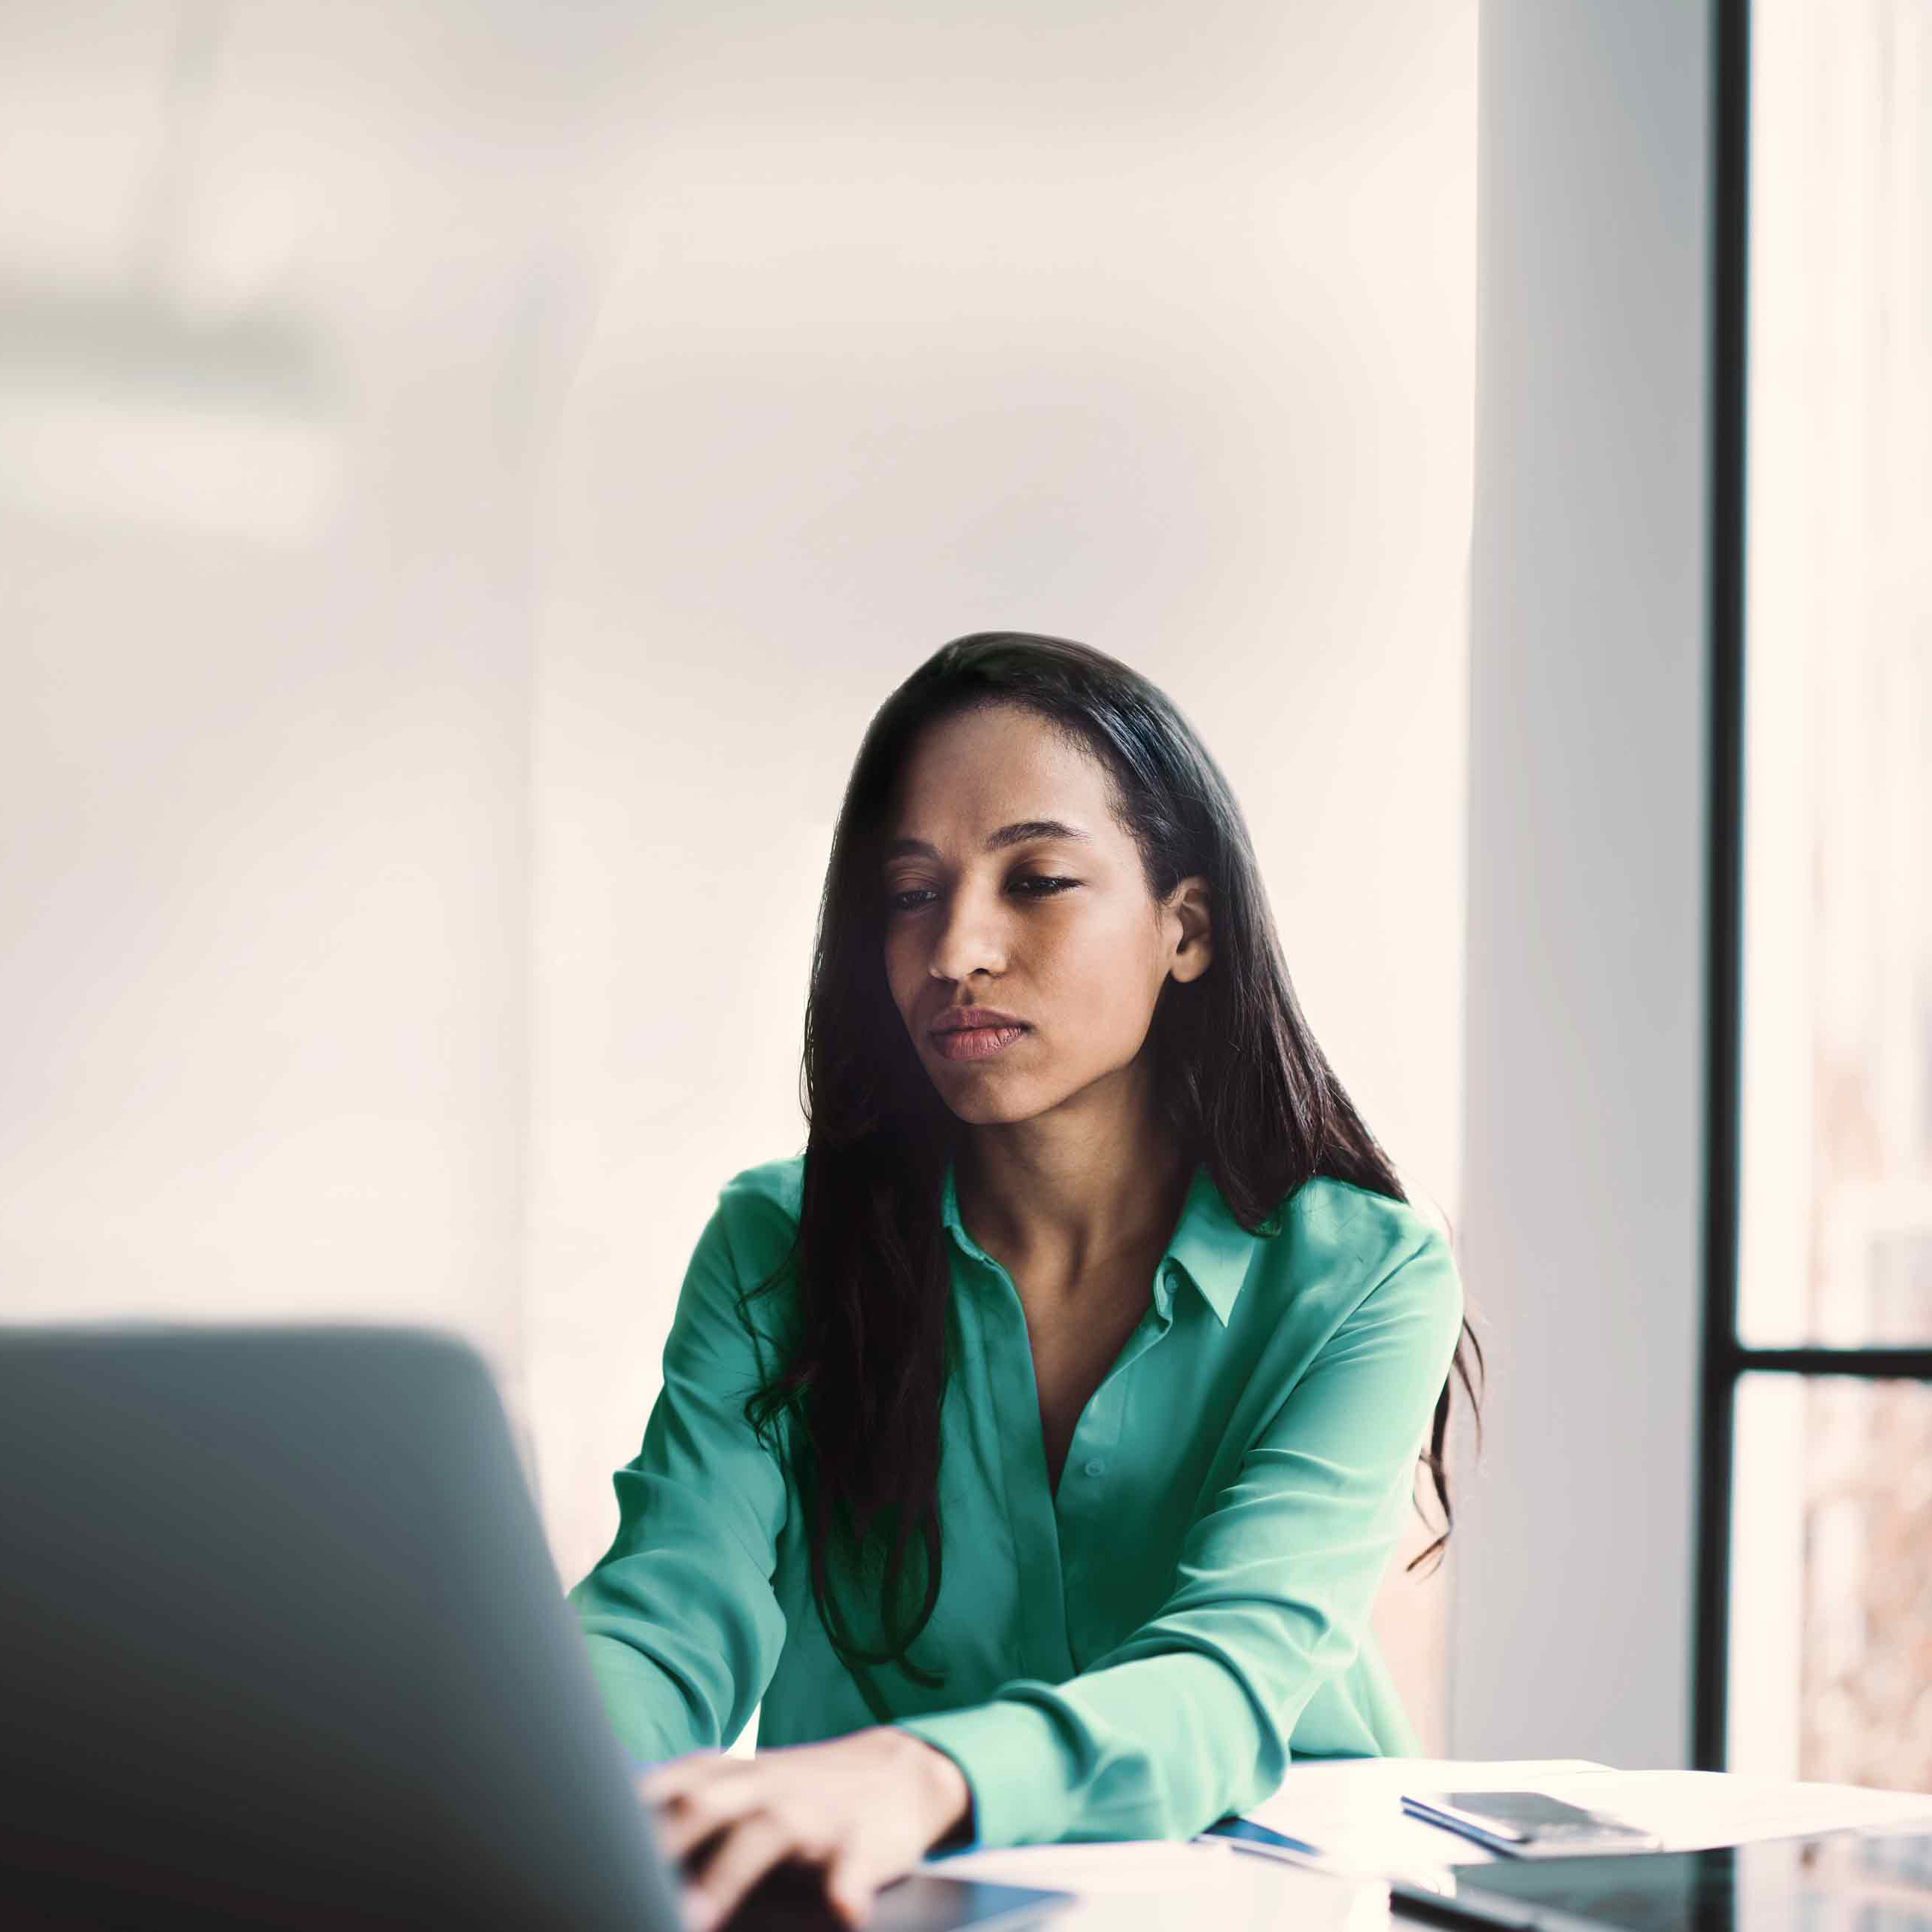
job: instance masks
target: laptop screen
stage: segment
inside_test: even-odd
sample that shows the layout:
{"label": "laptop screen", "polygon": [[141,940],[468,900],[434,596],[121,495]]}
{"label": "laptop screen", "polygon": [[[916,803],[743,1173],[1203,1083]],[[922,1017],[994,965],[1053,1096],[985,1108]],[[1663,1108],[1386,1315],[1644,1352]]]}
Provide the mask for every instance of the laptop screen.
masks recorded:
{"label": "laptop screen", "polygon": [[1401,1907],[1512,1928],[1536,1927],[1558,1932],[1932,1932],[1932,1801],[1928,1801],[1928,1822],[1922,1830],[1880,1834],[1847,1831],[1700,1850],[1496,1861],[1456,1868],[1454,1894],[1397,1897]]}

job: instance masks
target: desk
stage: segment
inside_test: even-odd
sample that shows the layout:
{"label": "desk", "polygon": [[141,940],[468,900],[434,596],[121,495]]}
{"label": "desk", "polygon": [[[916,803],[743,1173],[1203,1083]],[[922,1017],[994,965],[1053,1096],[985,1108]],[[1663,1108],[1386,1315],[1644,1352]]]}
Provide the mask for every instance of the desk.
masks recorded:
{"label": "desk", "polygon": [[1621,1770],[1594,1761],[1357,1759],[1298,1762],[1272,1796],[1246,1816],[1320,1848],[1324,1869],[1300,1869],[1216,1846],[1157,1840],[1021,1846],[956,1853],[923,1862],[935,1871],[1076,1892],[1082,1902],[1051,1922],[1057,1932],[1276,1932],[1291,1909],[1298,1932],[1386,1932],[1390,1916],[1387,1881],[1393,1875],[1436,1890],[1453,1884],[1447,1868],[1496,1856],[1475,1842],[1404,1815],[1399,1801],[1403,1789],[1538,1789],[1655,1830],[1668,1850],[1688,1850],[1840,1828],[1912,1823],[1932,1828],[1932,1794],[1870,1791],[1860,1787],[1682,1770]]}

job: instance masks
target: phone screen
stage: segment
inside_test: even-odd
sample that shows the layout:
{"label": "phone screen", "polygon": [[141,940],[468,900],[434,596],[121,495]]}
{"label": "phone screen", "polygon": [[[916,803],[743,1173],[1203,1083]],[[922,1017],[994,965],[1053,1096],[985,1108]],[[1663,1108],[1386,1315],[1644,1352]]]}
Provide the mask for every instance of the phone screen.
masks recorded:
{"label": "phone screen", "polygon": [[1602,1823],[1593,1813],[1538,1792],[1483,1791],[1445,1792],[1442,1796],[1450,1805],[1483,1818],[1497,1820],[1523,1830],[1558,1825],[1586,1826]]}

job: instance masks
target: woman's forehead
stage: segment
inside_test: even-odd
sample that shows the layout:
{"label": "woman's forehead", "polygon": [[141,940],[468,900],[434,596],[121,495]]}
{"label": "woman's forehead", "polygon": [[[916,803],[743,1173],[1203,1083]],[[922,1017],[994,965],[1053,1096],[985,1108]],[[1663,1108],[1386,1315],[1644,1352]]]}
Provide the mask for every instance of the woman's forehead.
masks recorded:
{"label": "woman's forehead", "polygon": [[1107,818],[1106,773],[1086,748],[1032,712],[1004,706],[937,721],[922,731],[910,748],[897,788],[896,833],[927,836],[912,820],[945,820],[964,831],[987,833],[1016,818],[1076,822],[1097,836]]}

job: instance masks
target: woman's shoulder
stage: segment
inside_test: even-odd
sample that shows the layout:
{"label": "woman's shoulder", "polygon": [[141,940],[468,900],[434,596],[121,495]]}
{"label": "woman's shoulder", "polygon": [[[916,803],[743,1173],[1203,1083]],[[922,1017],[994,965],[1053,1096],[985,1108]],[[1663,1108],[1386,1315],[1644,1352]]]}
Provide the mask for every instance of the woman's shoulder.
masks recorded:
{"label": "woman's shoulder", "polygon": [[800,1216],[804,1156],[801,1154],[762,1162],[734,1173],[720,1187],[708,1226],[699,1240],[700,1253],[710,1252],[716,1264],[695,1278],[712,1285],[704,1292],[710,1298],[737,1298],[739,1319],[750,1322],[750,1304],[743,1298],[753,1294],[761,1312],[754,1324],[764,1340],[775,1339],[794,1308],[796,1274],[789,1264]]}
{"label": "woman's shoulder", "polygon": [[1362,1299],[1400,1270],[1420,1286],[1423,1279],[1454,1280],[1455,1270],[1448,1229],[1432,1210],[1334,1177],[1318,1174],[1302,1184],[1288,1198],[1279,1217],[1280,1231],[1271,1239],[1299,1291],[1326,1283],[1338,1294]]}
{"label": "woman's shoulder", "polygon": [[1291,1225],[1304,1240],[1331,1240],[1353,1246],[1358,1252],[1415,1246],[1431,1238],[1447,1242],[1448,1234],[1440,1217],[1433,1209],[1332,1176],[1320,1174],[1310,1178],[1287,1198],[1280,1216],[1285,1234]]}
{"label": "woman's shoulder", "polygon": [[731,1176],[720,1190],[721,1202],[735,1210],[767,1216],[776,1214],[796,1223],[801,1214],[805,1154],[801,1153],[774,1158],[741,1170]]}
{"label": "woman's shoulder", "polygon": [[770,1270],[790,1249],[801,1217],[805,1155],[802,1153],[769,1160],[732,1174],[719,1190],[716,1212],[742,1266],[755,1265],[761,1273]]}

